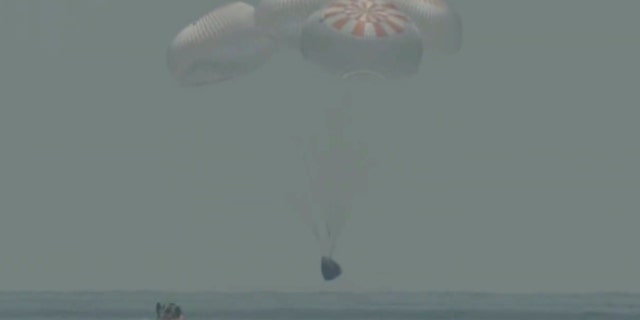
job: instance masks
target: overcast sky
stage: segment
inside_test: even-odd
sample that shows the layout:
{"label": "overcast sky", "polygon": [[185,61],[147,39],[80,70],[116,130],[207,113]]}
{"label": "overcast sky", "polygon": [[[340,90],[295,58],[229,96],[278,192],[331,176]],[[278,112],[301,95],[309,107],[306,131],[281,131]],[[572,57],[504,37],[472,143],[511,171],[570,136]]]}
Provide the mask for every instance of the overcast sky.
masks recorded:
{"label": "overcast sky", "polygon": [[[600,0],[455,1],[464,23],[464,47],[458,55],[438,60],[427,59],[419,76],[408,81],[381,86],[358,87],[354,94],[352,135],[366,141],[377,166],[371,171],[369,193],[357,199],[335,255],[345,271],[339,282],[323,283],[319,270],[320,250],[311,233],[284,201],[284,194],[297,188],[304,171],[289,137],[322,132],[323,108],[340,103],[341,85],[301,60],[295,52],[281,53],[257,73],[226,83],[195,89],[178,88],[166,69],[165,54],[169,41],[184,26],[217,5],[210,0],[67,1],[2,0],[0,98],[0,290],[111,290],[152,289],[175,290],[374,290],[461,290],[515,292],[546,291],[640,291],[638,244],[640,240],[639,100],[640,44],[638,40],[640,1],[623,0],[604,6]],[[47,3],[53,15],[38,13],[37,2]]]}

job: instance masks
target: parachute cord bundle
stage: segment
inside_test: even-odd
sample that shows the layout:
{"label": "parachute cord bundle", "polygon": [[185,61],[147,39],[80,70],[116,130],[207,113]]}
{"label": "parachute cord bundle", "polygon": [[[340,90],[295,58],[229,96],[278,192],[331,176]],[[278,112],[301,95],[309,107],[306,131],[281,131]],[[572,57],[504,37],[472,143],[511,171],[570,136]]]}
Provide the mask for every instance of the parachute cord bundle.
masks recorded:
{"label": "parachute cord bundle", "polygon": [[[366,145],[351,146],[342,134],[350,119],[340,119],[340,113],[351,108],[352,84],[370,80],[391,80],[411,77],[418,74],[424,53],[440,52],[451,54],[460,50],[462,35],[462,24],[459,16],[445,0],[260,0],[256,7],[239,0],[220,6],[183,28],[175,37],[167,49],[167,66],[171,75],[181,86],[194,87],[223,82],[253,73],[266,64],[283,45],[298,51],[307,62],[318,66],[342,81],[347,86],[339,108],[328,110],[329,143],[327,152],[320,151],[316,140],[312,140],[309,151],[303,152],[303,161],[309,185],[309,192],[303,196],[298,194],[288,194],[293,209],[302,214],[322,248],[321,268],[324,279],[329,281],[338,277],[342,271],[340,266],[332,257],[339,236],[351,210],[351,204],[357,192],[366,190],[368,166]],[[325,216],[323,226],[313,219],[313,206]],[[303,141],[296,141],[300,147]]]}
{"label": "parachute cord bundle", "polygon": [[351,124],[351,113],[353,90],[352,84],[344,83],[343,91],[338,107],[326,109],[326,126],[328,130],[327,140],[323,143],[322,149],[316,137],[310,139],[308,147],[303,149],[303,140],[299,138],[295,140],[298,149],[302,151],[302,162],[309,187],[309,192],[305,196],[299,195],[289,200],[295,210],[303,214],[322,250],[321,259],[321,269],[323,277],[327,282],[337,278],[342,272],[341,266],[332,258],[338,242],[352,208],[352,203],[357,193],[363,190],[362,185],[367,171],[362,168],[365,149],[359,148],[347,139],[346,134],[347,127]]}

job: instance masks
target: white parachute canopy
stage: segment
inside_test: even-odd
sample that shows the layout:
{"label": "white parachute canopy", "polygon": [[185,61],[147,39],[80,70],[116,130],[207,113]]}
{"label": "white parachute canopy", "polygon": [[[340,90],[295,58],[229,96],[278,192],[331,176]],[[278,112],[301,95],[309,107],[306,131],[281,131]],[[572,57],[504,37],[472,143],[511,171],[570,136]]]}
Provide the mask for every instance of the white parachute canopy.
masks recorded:
{"label": "white parachute canopy", "polygon": [[262,0],[257,5],[255,11],[255,17],[256,25],[260,28],[276,38],[280,44],[284,44],[292,48],[298,48],[300,34],[303,22],[314,12],[318,10],[332,0]]}
{"label": "white parachute canopy", "polygon": [[445,0],[388,0],[397,5],[400,10],[411,18],[419,29],[422,36],[425,52],[446,55],[450,55],[460,51],[462,44],[462,23],[461,18],[456,10]]}
{"label": "white parachute canopy", "polygon": [[420,33],[410,18],[393,4],[385,0],[334,0],[307,18],[303,24],[300,41],[300,50],[305,59],[342,78],[359,77],[364,74],[383,79],[403,78],[415,75],[419,70],[423,52],[423,46]]}
{"label": "white parachute canopy", "polygon": [[366,191],[368,179],[368,171],[372,163],[368,157],[368,151],[365,144],[360,141],[356,143],[350,141],[346,138],[345,130],[351,121],[350,111],[351,97],[346,95],[341,107],[327,109],[327,124],[328,134],[326,140],[311,139],[307,145],[300,137],[295,140],[298,148],[302,153],[302,158],[308,181],[308,193],[290,194],[288,200],[292,206],[293,210],[301,214],[304,220],[309,226],[320,245],[322,258],[321,262],[322,274],[325,280],[333,280],[341,274],[341,268],[332,258],[339,237],[352,210],[353,201],[357,195]]}
{"label": "white parachute canopy", "polygon": [[254,25],[254,8],[250,5],[243,2],[234,2],[217,8],[207,14],[183,29],[173,40],[168,49],[167,56],[168,67],[173,77],[183,86],[199,86],[227,80],[252,72],[265,64],[276,49],[276,41]]}

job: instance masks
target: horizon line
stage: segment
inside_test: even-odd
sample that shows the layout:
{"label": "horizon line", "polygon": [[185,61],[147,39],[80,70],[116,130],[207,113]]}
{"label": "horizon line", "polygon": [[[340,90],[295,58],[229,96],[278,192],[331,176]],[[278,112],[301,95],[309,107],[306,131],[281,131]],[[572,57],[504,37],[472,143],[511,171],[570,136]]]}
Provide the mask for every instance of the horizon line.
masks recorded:
{"label": "horizon line", "polygon": [[182,294],[323,294],[327,293],[344,294],[431,294],[435,295],[450,294],[477,295],[557,295],[640,295],[640,291],[595,290],[583,291],[560,291],[556,290],[542,291],[532,291],[528,292],[518,291],[462,290],[407,290],[385,289],[355,290],[325,289],[291,289],[287,290],[281,289],[219,289],[187,290],[153,289],[70,289],[66,290],[62,289],[22,289],[10,290],[2,289],[0,294],[28,294],[32,293],[41,294],[107,294],[122,293],[126,294],[139,293],[159,293]]}

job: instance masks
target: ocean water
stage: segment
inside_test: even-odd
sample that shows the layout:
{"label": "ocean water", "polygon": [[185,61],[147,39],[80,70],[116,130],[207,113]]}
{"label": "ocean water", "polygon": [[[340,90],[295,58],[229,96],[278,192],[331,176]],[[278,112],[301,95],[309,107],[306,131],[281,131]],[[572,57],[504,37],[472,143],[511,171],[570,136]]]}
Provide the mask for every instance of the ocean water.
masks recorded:
{"label": "ocean water", "polygon": [[122,320],[155,319],[154,308],[156,302],[172,301],[180,305],[187,319],[299,319],[303,320],[338,319],[360,320],[371,319],[414,319],[463,320],[467,319],[500,320],[541,320],[598,319],[608,320],[623,319],[640,319],[640,294],[513,294],[457,293],[277,293],[270,292],[250,293],[176,293],[148,292],[102,292],[62,293],[52,292],[30,293],[0,292],[0,319],[19,319],[30,320],[53,319],[85,319]]}

